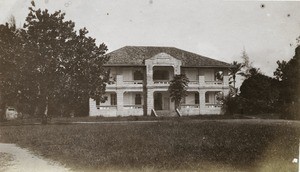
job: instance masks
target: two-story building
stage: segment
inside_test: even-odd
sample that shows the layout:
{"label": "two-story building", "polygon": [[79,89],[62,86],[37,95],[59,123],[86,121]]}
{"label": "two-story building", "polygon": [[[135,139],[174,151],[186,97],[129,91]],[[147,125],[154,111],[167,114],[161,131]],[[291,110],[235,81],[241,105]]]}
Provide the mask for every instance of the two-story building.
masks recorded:
{"label": "two-story building", "polygon": [[218,114],[221,114],[221,104],[218,98],[219,96],[228,94],[229,90],[229,83],[228,68],[232,66],[227,63],[216,60],[193,53],[172,47],[130,46],[126,46],[108,54],[111,58],[105,66],[110,69],[110,80],[106,87],[106,93],[107,101],[103,103],[97,102],[90,98],[89,107],[90,107],[89,116],[135,116],[150,115],[154,112],[157,114],[174,114],[175,110],[174,104],[169,97],[168,89],[170,80],[172,80],[174,75],[184,73],[189,78],[188,93],[181,105],[180,112],[183,115]]}

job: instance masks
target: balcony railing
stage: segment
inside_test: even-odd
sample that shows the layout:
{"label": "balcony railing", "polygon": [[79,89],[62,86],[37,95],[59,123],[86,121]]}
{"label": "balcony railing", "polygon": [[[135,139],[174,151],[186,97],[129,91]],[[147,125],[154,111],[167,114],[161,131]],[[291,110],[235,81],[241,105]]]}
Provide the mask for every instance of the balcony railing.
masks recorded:
{"label": "balcony railing", "polygon": [[222,104],[210,103],[206,103],[205,106],[209,108],[221,108],[222,106]]}
{"label": "balcony railing", "polygon": [[189,109],[193,109],[198,108],[196,109],[200,108],[200,105],[198,104],[183,104],[182,103],[181,108]]}
{"label": "balcony railing", "polygon": [[154,80],[153,83],[156,84],[170,84],[170,81],[166,80]]}
{"label": "balcony railing", "polygon": [[123,105],[124,109],[142,109],[143,107],[143,105],[124,105],[124,107]]}
{"label": "balcony railing", "polygon": [[102,109],[111,110],[116,110],[117,108],[117,106],[115,105],[96,105],[97,109],[101,109],[102,111]]}
{"label": "balcony railing", "polygon": [[143,81],[141,80],[136,80],[132,81],[123,81],[124,84],[132,85],[133,84],[134,85],[139,84],[143,84]]}
{"label": "balcony railing", "polygon": [[210,85],[222,85],[223,83],[223,81],[205,81],[205,84]]}
{"label": "balcony railing", "polygon": [[[139,87],[143,84],[143,80],[139,80],[125,81],[123,80],[123,76],[121,75],[117,75],[116,79],[114,80],[109,81],[107,84],[108,87],[112,88],[118,86],[130,86]],[[199,76],[199,79],[190,81],[189,84],[191,86],[222,86],[228,84],[228,83],[225,77],[224,80],[225,81],[206,81],[204,76]],[[154,79],[153,81],[153,85],[154,84],[162,86],[167,86],[171,83],[170,82],[169,80],[158,80]]]}
{"label": "balcony railing", "polygon": [[199,85],[199,81],[189,81],[188,85],[189,84],[192,85]]}

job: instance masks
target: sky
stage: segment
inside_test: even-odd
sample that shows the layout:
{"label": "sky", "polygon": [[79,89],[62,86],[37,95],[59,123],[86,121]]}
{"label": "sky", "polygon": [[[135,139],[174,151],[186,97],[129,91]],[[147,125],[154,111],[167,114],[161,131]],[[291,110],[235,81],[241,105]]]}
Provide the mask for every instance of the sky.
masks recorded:
{"label": "sky", "polygon": [[[300,36],[300,1],[227,1],[175,0],[36,0],[36,7],[43,9],[47,8],[51,12],[60,10],[66,13],[66,19],[74,21],[77,29],[85,27],[89,30],[89,36],[96,38],[97,44],[104,43],[108,46],[109,52],[128,45],[133,46],[162,46],[175,47],[215,59],[230,63],[234,61],[242,62],[242,53],[244,49],[253,63],[254,67],[260,68],[261,72],[272,77],[277,66],[276,60],[288,60],[293,57],[295,48],[297,44],[296,38]],[[0,0],[0,24],[7,22],[12,14],[16,19],[17,26],[22,26],[28,13],[28,9],[31,0]]]}

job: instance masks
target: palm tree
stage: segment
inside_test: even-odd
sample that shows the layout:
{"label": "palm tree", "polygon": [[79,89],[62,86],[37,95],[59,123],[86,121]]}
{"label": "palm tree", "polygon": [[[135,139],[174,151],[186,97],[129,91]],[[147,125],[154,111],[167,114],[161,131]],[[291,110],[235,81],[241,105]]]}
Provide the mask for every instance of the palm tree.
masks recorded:
{"label": "palm tree", "polygon": [[237,61],[233,61],[232,65],[235,67],[229,68],[229,70],[231,77],[228,79],[231,80],[231,79],[233,80],[229,82],[229,84],[233,83],[233,84],[234,89],[236,89],[235,85],[236,81],[236,75],[239,74],[241,73],[239,73],[244,66],[242,63],[238,63]]}
{"label": "palm tree", "polygon": [[171,101],[174,102],[175,100],[175,109],[180,109],[180,104],[181,100],[187,96],[187,89],[189,81],[185,74],[181,74],[179,75],[175,75],[173,79],[173,80],[170,81],[170,85],[168,89],[168,90],[170,94]]}
{"label": "palm tree", "polygon": [[245,71],[243,71],[236,74],[243,76],[245,79],[251,78],[250,77],[261,73],[260,70],[260,68],[250,67],[252,68],[250,68]]}

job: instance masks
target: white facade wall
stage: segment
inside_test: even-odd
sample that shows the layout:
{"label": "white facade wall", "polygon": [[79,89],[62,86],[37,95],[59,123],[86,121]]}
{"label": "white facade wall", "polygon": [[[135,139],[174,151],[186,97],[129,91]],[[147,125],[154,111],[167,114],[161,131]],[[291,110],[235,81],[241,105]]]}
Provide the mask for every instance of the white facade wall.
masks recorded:
{"label": "white facade wall", "polygon": [[215,78],[213,77],[215,77],[214,70],[215,69],[203,69],[205,80],[206,81],[214,81]]}
{"label": "white facade wall", "polygon": [[89,102],[89,116],[99,116],[112,117],[117,116],[117,108],[115,107],[110,108],[106,107],[97,107],[96,105],[96,101],[92,99],[90,99]]}
{"label": "white facade wall", "polygon": [[183,116],[187,116],[200,115],[200,108],[188,107],[190,108],[182,108],[181,107],[180,112]]}
{"label": "white facade wall", "polygon": [[123,74],[122,72],[123,78],[124,80],[122,81],[133,81],[133,70],[130,66],[130,68],[124,68],[123,70]]}
{"label": "white facade wall", "polygon": [[191,81],[198,81],[199,79],[198,75],[199,77],[199,72],[197,68],[185,68],[184,71],[186,75],[189,79]]}
{"label": "white facade wall", "polygon": [[141,92],[124,92],[123,101],[124,103],[122,104],[127,105],[135,105],[135,100],[136,94],[140,94],[141,96],[141,103],[143,106],[143,93]]}
{"label": "white facade wall", "polygon": [[185,104],[195,104],[195,92],[188,92],[188,94],[185,98]]}

